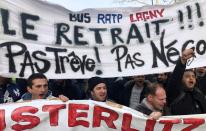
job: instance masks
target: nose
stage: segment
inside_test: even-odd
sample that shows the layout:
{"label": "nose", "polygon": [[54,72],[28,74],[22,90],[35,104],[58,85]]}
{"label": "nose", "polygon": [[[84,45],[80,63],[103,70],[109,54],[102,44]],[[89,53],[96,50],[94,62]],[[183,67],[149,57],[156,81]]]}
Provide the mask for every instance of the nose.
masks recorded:
{"label": "nose", "polygon": [[192,80],[196,78],[194,76],[189,76],[191,77],[188,79]]}
{"label": "nose", "polygon": [[166,104],[166,99],[162,99],[162,103],[165,104]]}
{"label": "nose", "polygon": [[165,104],[167,103],[166,99],[162,102]]}
{"label": "nose", "polygon": [[166,100],[164,100],[163,103],[166,104]]}
{"label": "nose", "polygon": [[40,90],[41,92],[45,92],[46,88],[45,90],[44,86],[41,86]]}
{"label": "nose", "polygon": [[102,88],[101,91],[103,93],[107,92],[106,91],[106,89]]}

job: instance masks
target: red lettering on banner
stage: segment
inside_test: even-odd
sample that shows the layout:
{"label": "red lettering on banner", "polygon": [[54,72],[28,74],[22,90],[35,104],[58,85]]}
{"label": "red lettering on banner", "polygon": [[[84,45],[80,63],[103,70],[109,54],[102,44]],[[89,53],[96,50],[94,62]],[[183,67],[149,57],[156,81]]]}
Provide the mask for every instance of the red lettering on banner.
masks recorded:
{"label": "red lettering on banner", "polygon": [[154,127],[156,123],[156,121],[152,119],[148,119],[146,122],[146,124],[145,131],[154,131]]}
{"label": "red lettering on banner", "polygon": [[[96,106],[94,107],[93,118],[93,127],[100,127],[101,120],[104,120],[108,127],[111,128],[116,129],[116,127],[113,122],[117,120],[119,116],[117,112],[114,111],[107,108],[102,107],[98,106]],[[105,113],[109,113],[109,115],[110,116],[106,117],[101,114],[105,112]]]}
{"label": "red lettering on banner", "polygon": [[137,131],[139,130],[129,127],[131,126],[132,116],[131,114],[125,113],[123,114],[122,127],[122,131]]}
{"label": "red lettering on banner", "polygon": [[2,131],[6,128],[5,117],[5,110],[0,110],[0,131]]}
{"label": "red lettering on banner", "polygon": [[88,113],[86,112],[77,112],[77,110],[89,110],[89,105],[83,104],[69,104],[69,108],[68,113],[69,113],[68,122],[68,126],[71,127],[77,126],[81,125],[85,127],[89,127],[89,122],[84,120],[77,120],[75,119],[79,117],[83,117],[87,118],[88,117]]}
{"label": "red lettering on banner", "polygon": [[[194,129],[199,129],[198,127],[206,122],[204,118],[194,118],[168,119],[164,119],[157,121],[150,119],[133,118],[132,114],[128,113],[120,114],[114,110],[105,107],[94,105],[93,112],[89,110],[90,105],[86,104],[81,104],[69,103],[68,108],[68,127],[82,126],[87,128],[91,128],[100,127],[100,129],[103,127],[107,128],[102,123],[103,120],[107,124],[108,128],[117,129],[121,128],[122,131],[139,131],[138,127],[134,127],[134,126],[142,123],[141,128],[147,131],[154,131],[156,124],[164,124],[162,131],[170,131],[174,128],[173,125],[177,124],[186,125],[180,129],[178,128],[176,129],[183,131],[190,131]],[[42,114],[37,113],[41,108],[41,107],[37,108],[32,106],[24,106],[14,109],[11,113],[11,119],[15,122],[12,126],[10,120],[6,120],[10,114],[6,114],[6,109],[0,109],[0,131],[5,130],[7,126],[15,131],[19,131],[23,130],[32,129],[36,127],[40,124],[40,115]],[[49,118],[50,122],[50,126],[58,126],[60,111],[63,109],[67,108],[66,104],[52,104],[50,105],[42,105],[42,111],[47,112],[48,116],[44,116],[43,118]],[[93,115],[92,121],[91,121],[87,120],[89,116],[87,115]],[[122,121],[122,125],[120,125],[120,118]],[[92,122],[92,126],[89,125]],[[44,126],[46,127],[49,125],[49,124]],[[140,123],[138,121],[143,121]],[[8,124],[5,122],[9,122]],[[122,115],[122,117],[119,116]],[[56,127],[54,128],[60,128]]]}
{"label": "red lettering on banner", "polygon": [[130,22],[143,21],[145,21],[149,19],[159,18],[163,17],[163,15],[164,9],[161,9],[157,10],[151,10],[142,12],[138,12],[133,14],[130,14]]}
{"label": "red lettering on banner", "polygon": [[182,122],[181,121],[180,119],[174,119],[172,120],[160,120],[159,123],[164,124],[165,124],[163,130],[161,131],[171,131],[173,124],[177,124]]}
{"label": "red lettering on banner", "polygon": [[66,107],[66,105],[64,104],[60,104],[58,105],[45,105],[42,107],[42,111],[47,112],[48,110],[50,119],[50,125],[53,126],[58,126],[59,111],[61,109],[65,109]]}
{"label": "red lettering on banner", "polygon": [[36,114],[34,113],[38,112],[38,108],[37,108],[30,106],[25,106],[17,108],[12,112],[11,118],[18,123],[22,122],[26,122],[30,123],[26,125],[17,124],[13,125],[12,128],[13,129],[16,131],[26,130],[27,129],[31,129],[36,126],[40,123],[40,121],[39,117],[35,116],[27,115],[22,115],[23,113],[27,113]]}
{"label": "red lettering on banner", "polygon": [[200,118],[184,118],[183,121],[184,124],[193,124],[183,129],[182,131],[191,131],[191,130],[196,128],[201,125],[205,123],[205,120]]}

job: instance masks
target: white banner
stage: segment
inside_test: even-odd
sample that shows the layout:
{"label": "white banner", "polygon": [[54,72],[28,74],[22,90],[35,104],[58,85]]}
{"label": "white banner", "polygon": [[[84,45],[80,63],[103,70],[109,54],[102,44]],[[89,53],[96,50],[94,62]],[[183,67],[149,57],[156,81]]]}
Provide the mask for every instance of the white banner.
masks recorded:
{"label": "white banner", "polygon": [[205,120],[206,116],[205,114],[199,115],[175,116],[168,116],[162,117],[157,121],[149,119],[141,113],[129,108],[115,104],[111,103],[98,102],[89,100],[74,101],[74,100],[64,103],[60,101],[54,100],[37,100],[29,102],[21,103],[5,104],[1,104],[0,111],[0,130],[10,131],[14,131],[28,130],[28,129],[36,131],[67,131],[65,130],[74,131],[137,131],[181,131],[179,130],[188,131],[205,131],[206,127]]}
{"label": "white banner", "polygon": [[11,77],[22,77],[26,78],[31,74],[35,72],[45,73],[48,78],[88,78],[97,75],[103,77],[110,77],[127,76],[143,74],[149,74],[172,71],[177,60],[182,51],[186,48],[195,48],[196,58],[190,61],[189,68],[204,66],[206,65],[206,37],[205,18],[206,6],[206,0],[192,0],[182,3],[175,4],[170,6],[148,6],[140,8],[117,8],[95,9],[87,9],[77,12],[69,11],[62,7],[37,0],[0,0],[0,75]]}

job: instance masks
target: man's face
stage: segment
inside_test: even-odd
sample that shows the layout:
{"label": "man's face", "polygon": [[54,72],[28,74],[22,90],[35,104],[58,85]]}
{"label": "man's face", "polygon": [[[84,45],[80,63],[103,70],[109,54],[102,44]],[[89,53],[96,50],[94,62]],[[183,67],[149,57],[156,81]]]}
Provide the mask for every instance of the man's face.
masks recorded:
{"label": "man's face", "polygon": [[196,79],[195,75],[193,71],[185,71],[183,76],[182,81],[184,86],[189,89],[193,89],[196,83]]}
{"label": "man's face", "polygon": [[45,97],[48,92],[48,83],[47,79],[34,79],[32,82],[32,87],[27,87],[28,91],[28,92],[32,94],[32,100],[37,99],[41,99],[45,98]]}
{"label": "man's face", "polygon": [[134,76],[133,78],[135,82],[138,86],[143,86],[145,80],[145,76],[144,75],[140,75],[138,76]]}
{"label": "man's face", "polygon": [[163,73],[161,73],[157,75],[157,80],[160,82],[165,82],[167,79],[167,74]]}
{"label": "man's face", "polygon": [[196,73],[198,77],[204,77],[206,74],[206,67],[198,67],[200,68],[196,68]]}
{"label": "man's face", "polygon": [[107,96],[107,88],[105,84],[106,83],[99,83],[101,84],[97,84],[91,92],[91,93],[93,100],[98,101],[105,101]]}
{"label": "man's face", "polygon": [[157,88],[156,93],[155,95],[151,95],[151,102],[150,102],[154,109],[157,110],[163,110],[164,107],[166,103],[166,95],[165,90],[161,88]]}

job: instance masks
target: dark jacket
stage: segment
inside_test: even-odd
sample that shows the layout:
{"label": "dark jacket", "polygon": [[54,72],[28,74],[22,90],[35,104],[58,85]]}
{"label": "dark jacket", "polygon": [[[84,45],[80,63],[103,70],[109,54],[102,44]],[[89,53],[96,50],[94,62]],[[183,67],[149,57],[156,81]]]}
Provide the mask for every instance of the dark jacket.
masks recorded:
{"label": "dark jacket", "polygon": [[173,72],[173,73],[169,79],[167,87],[167,92],[168,104],[169,104],[171,109],[171,113],[174,115],[180,115],[195,114],[206,113],[206,100],[202,92],[198,90],[195,86],[193,90],[189,90],[182,85],[182,79],[186,66],[187,65],[183,65],[179,59]]}
{"label": "dark jacket", "polygon": [[108,88],[108,98],[118,103],[120,103],[120,99],[122,94],[122,92],[124,89],[124,87],[125,83],[129,81],[130,80],[129,77],[125,77],[119,78],[121,77],[117,78],[113,81],[113,82],[110,88]]}
{"label": "dark jacket", "polygon": [[[135,82],[134,80],[130,80],[132,81],[128,81],[124,86],[124,88],[121,94],[120,99],[120,104],[124,105],[129,107],[130,103],[130,99],[132,90],[134,86]],[[145,95],[147,91],[147,84],[145,81],[144,86],[144,87],[140,95],[140,101],[139,104],[143,99],[144,97],[145,99]]]}
{"label": "dark jacket", "polygon": [[197,87],[202,91],[205,96],[206,96],[206,75],[202,77],[199,77],[197,80]]}
{"label": "dark jacket", "polygon": [[63,82],[59,82],[55,80],[50,80],[49,83],[49,90],[53,91],[52,92],[52,95],[56,97],[57,97],[62,94],[63,95],[67,97],[71,100],[75,100],[84,99],[85,97],[85,93],[83,89],[71,80],[70,79],[67,79],[63,80]]}

